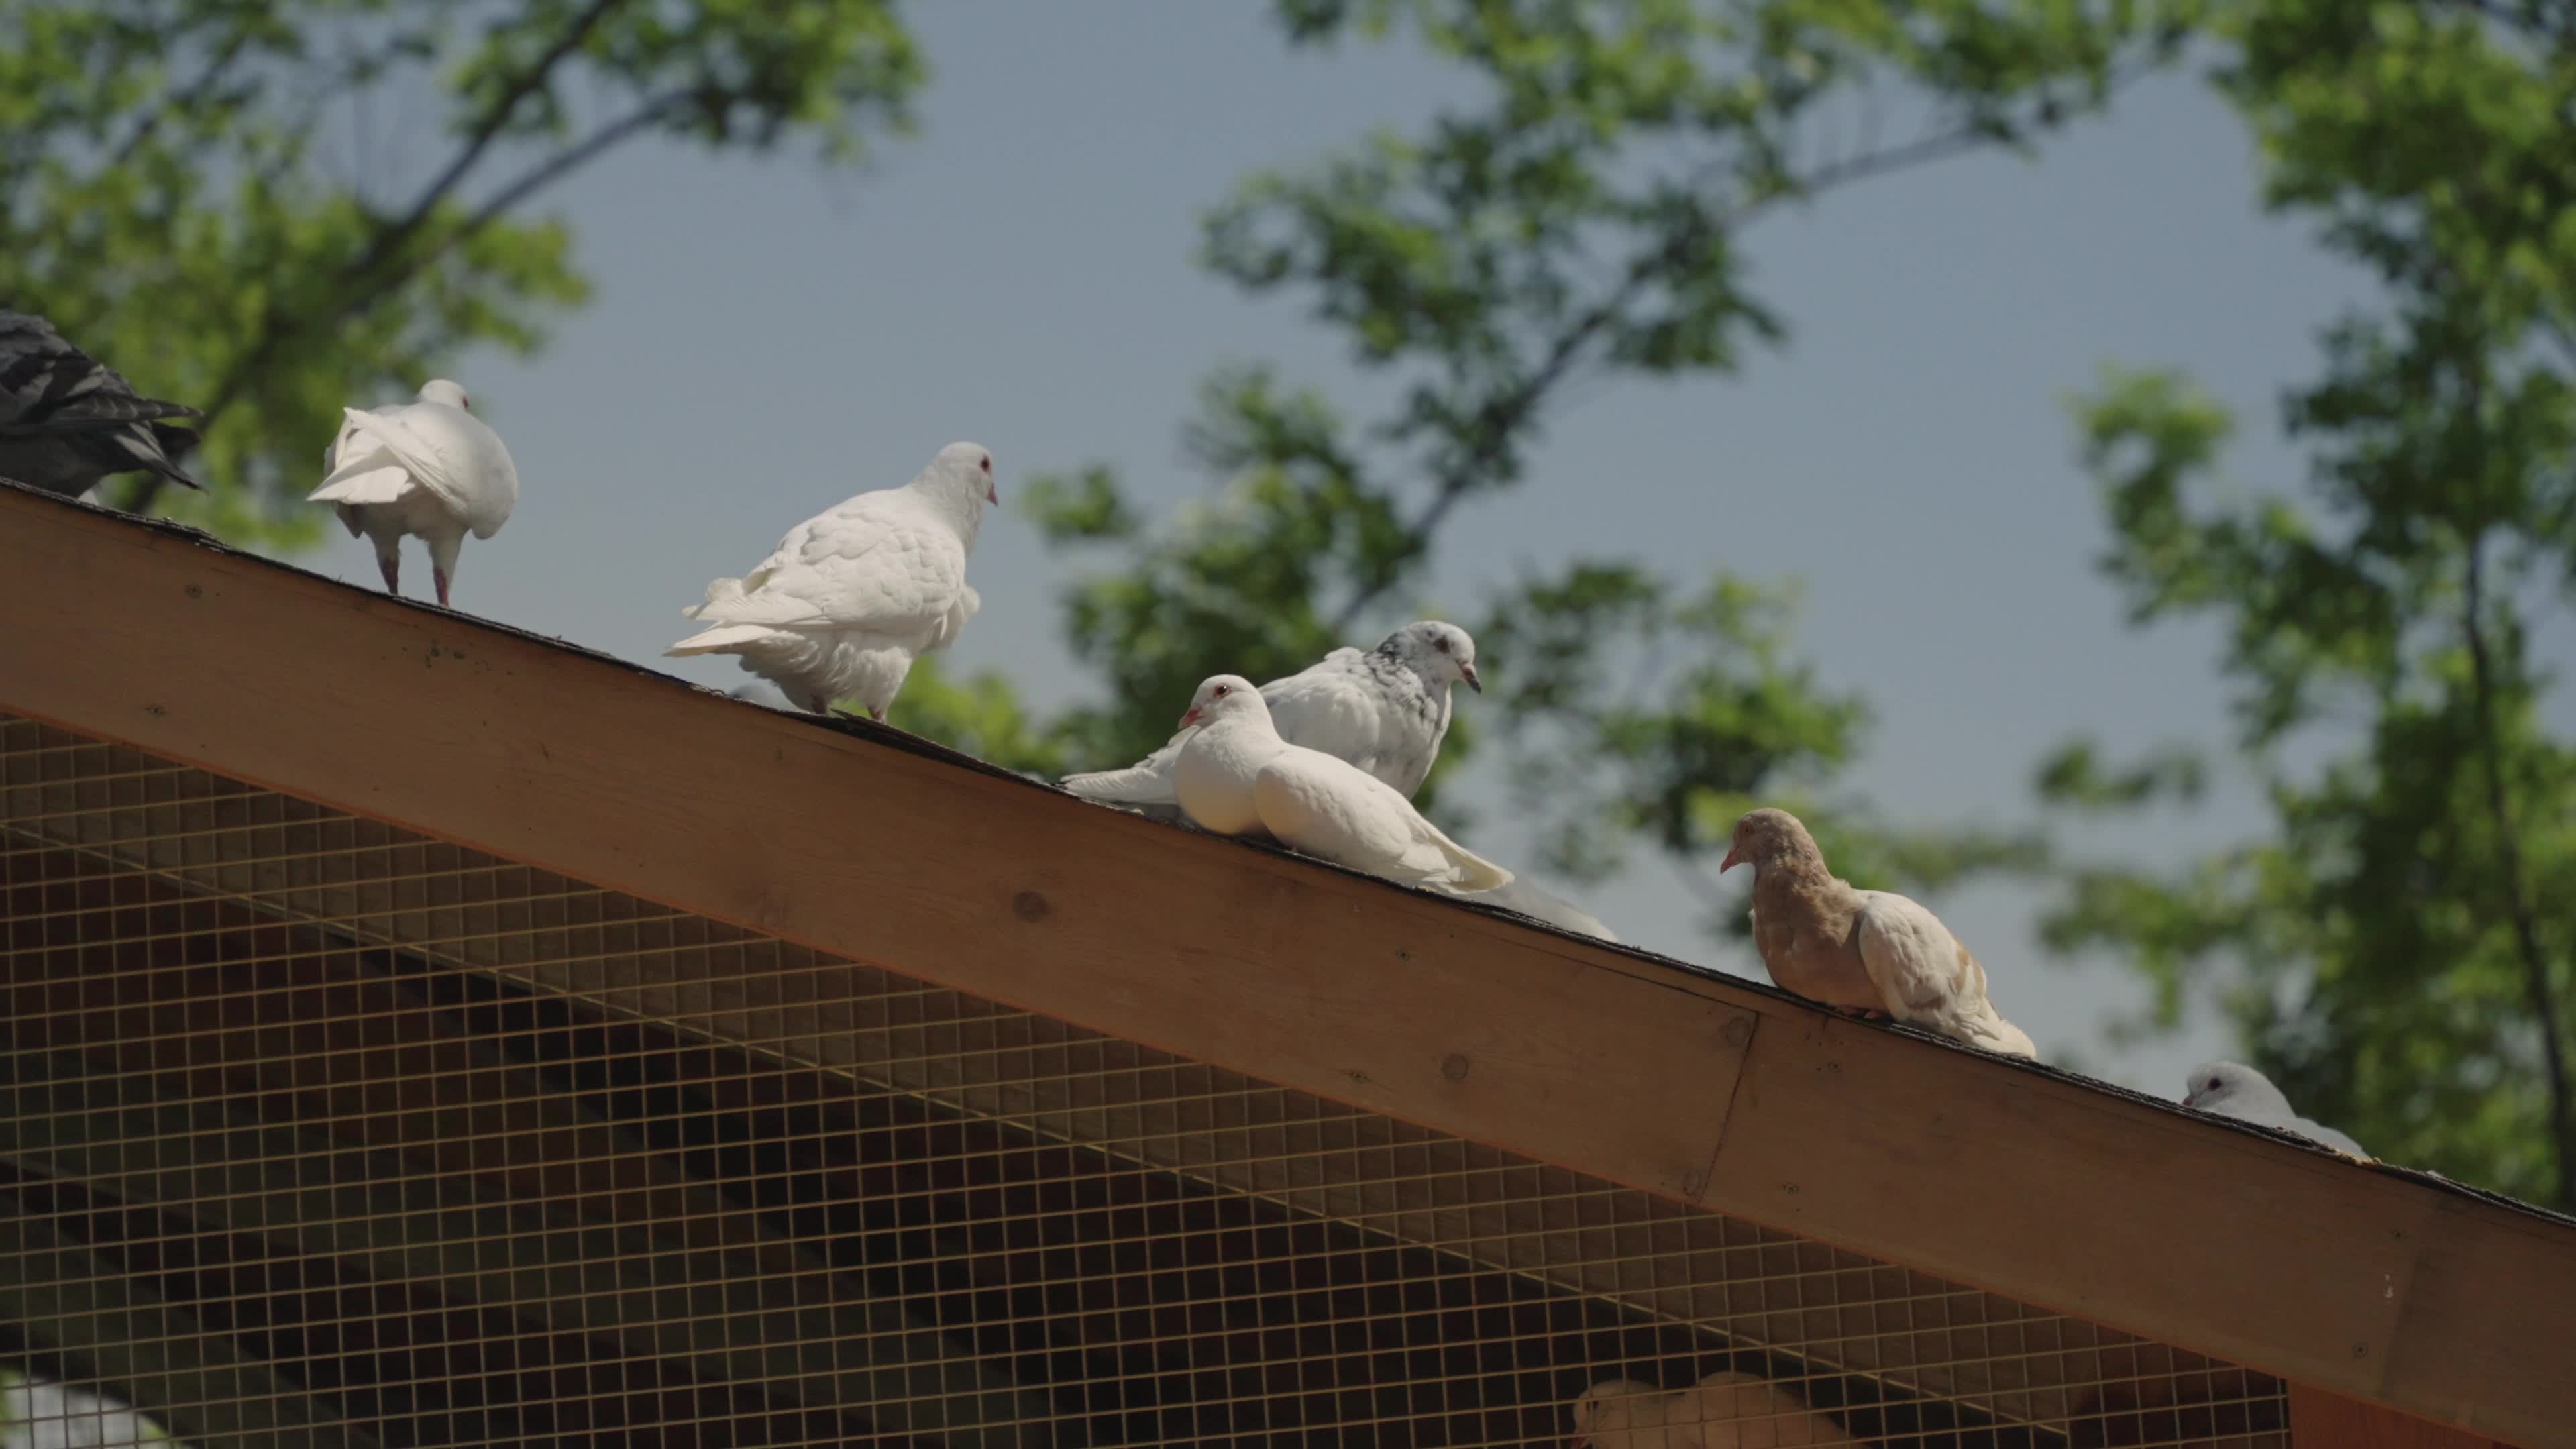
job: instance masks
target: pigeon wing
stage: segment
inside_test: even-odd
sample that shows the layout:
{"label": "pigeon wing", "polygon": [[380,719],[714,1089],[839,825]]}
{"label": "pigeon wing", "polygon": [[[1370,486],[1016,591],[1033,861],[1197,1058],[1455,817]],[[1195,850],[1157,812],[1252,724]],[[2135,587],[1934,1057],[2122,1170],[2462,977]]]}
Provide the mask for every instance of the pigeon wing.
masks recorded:
{"label": "pigeon wing", "polygon": [[888,522],[875,512],[835,510],[793,529],[775,552],[732,590],[714,590],[692,616],[709,623],[754,624],[775,628],[851,631],[911,642],[963,626],[966,552],[953,531],[907,517]]}
{"label": "pigeon wing", "polygon": [[1855,918],[1855,941],[1865,968],[1889,1012],[1901,1020],[1916,1021],[1948,1017],[1973,972],[1981,989],[1983,972],[1933,913],[1908,897],[1885,892],[1863,891],[1863,904]]}
{"label": "pigeon wing", "polygon": [[1891,892],[1861,891],[1862,904],[1854,919],[1854,944],[1871,981],[1892,1016],[1978,1047],[2009,1055],[2035,1057],[2035,1046],[2027,1035],[1996,1013],[1988,996],[1986,975],[1980,963],[1929,909],[1906,897]]}
{"label": "pigeon wing", "polygon": [[1263,824],[1272,834],[1295,849],[1388,879],[1410,884],[1447,886],[1469,891],[1490,889],[1510,883],[1512,873],[1468,851],[1424,819],[1396,789],[1342,760],[1318,751],[1291,747],[1267,764],[1255,782],[1255,802]]}
{"label": "pigeon wing", "polygon": [[124,377],[74,346],[41,317],[0,308],[0,431],[15,435],[106,430],[162,419],[203,417],[200,409],[139,396]]}
{"label": "pigeon wing", "polygon": [[432,494],[449,513],[467,525],[480,538],[492,537],[513,510],[518,492],[514,465],[496,435],[479,419],[448,404],[424,401],[370,412],[346,408],[342,442],[335,444],[334,456],[343,460],[339,472],[346,472],[355,460],[347,459],[351,449],[370,447],[383,453],[417,485]]}
{"label": "pigeon wing", "polygon": [[1266,683],[1260,690],[1282,739],[1329,754],[1368,771],[1378,751],[1382,706],[1371,694],[1360,651],[1346,647],[1335,650],[1306,670]]}

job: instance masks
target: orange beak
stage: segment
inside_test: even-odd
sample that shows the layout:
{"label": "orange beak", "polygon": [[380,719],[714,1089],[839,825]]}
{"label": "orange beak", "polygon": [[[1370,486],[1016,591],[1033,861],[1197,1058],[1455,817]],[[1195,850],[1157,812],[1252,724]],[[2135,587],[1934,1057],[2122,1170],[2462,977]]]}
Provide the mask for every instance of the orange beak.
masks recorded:
{"label": "orange beak", "polygon": [[1723,859],[1719,868],[1719,873],[1722,874],[1727,870],[1741,863],[1741,859],[1735,848],[1731,845],[1729,850]]}
{"label": "orange beak", "polygon": [[1186,711],[1180,719],[1178,728],[1186,728],[1198,722],[1201,717],[1201,710],[1194,705]]}

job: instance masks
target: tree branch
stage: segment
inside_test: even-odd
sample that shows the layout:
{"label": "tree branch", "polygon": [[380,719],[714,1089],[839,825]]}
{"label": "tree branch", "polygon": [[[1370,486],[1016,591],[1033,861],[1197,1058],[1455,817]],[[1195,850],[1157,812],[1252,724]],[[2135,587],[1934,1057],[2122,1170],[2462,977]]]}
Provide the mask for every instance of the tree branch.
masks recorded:
{"label": "tree branch", "polygon": [[[338,273],[333,285],[341,297],[319,317],[289,315],[272,301],[253,344],[243,351],[204,405],[200,431],[211,428],[285,343],[311,326],[334,326],[366,310],[415,275],[438,255],[501,214],[490,202],[465,226],[425,254],[387,272],[381,268],[414,238],[497,139],[518,109],[624,0],[593,0],[535,62],[518,74],[470,128],[465,144],[444,170],[425,187],[402,218],[380,228],[364,251]],[[512,205],[649,122],[653,108],[620,122],[554,158],[511,185],[500,194]],[[168,481],[163,476],[151,473],[130,491],[123,507],[137,513],[150,510]]]}
{"label": "tree branch", "polygon": [[123,143],[112,153],[106,169],[111,171],[122,169],[153,136],[167,117],[190,110],[219,85],[247,48],[254,35],[251,28],[244,26],[235,30],[199,77],[145,117]]}
{"label": "tree branch", "polygon": [[524,100],[542,88],[560,63],[581,45],[604,18],[627,0],[594,0],[535,63],[519,74],[470,131],[467,142],[444,171],[419,194],[409,212],[390,228],[380,232],[368,250],[343,271],[344,278],[360,279],[412,238],[497,139]]}
{"label": "tree branch", "polygon": [[2576,1210],[2576,1095],[2572,1095],[2555,990],[2525,887],[2519,837],[2511,813],[2503,762],[2503,745],[2495,704],[2496,683],[2483,620],[2483,528],[2469,535],[2464,587],[2463,630],[2472,668],[2472,687],[2491,825],[2495,832],[2508,914],[2524,972],[2526,994],[2541,1034],[2549,1105],[2550,1137],[2557,1165],[2556,1203],[2561,1209]]}
{"label": "tree branch", "polygon": [[1689,228],[1634,264],[1612,293],[1587,310],[1558,338],[1526,380],[1482,409],[1473,448],[1407,528],[1408,548],[1376,577],[1360,585],[1333,617],[1334,634],[1348,633],[1371,605],[1397,584],[1400,566],[1428,552],[1432,534],[1473,486],[1478,475],[1498,461],[1513,436],[1554,389],[1569,378],[1593,340],[1652,284],[1691,258],[1715,230],[1745,226],[1788,201],[1809,199],[1844,185],[1935,161],[1991,143],[1990,130],[1972,122],[1899,145],[1864,153],[1819,168],[1804,179],[1754,199],[1702,226]]}
{"label": "tree branch", "polygon": [[[526,199],[626,139],[699,102],[695,91],[678,91],[656,98],[616,121],[599,128],[578,143],[533,166],[499,190],[446,240],[449,247],[469,239]],[[366,310],[362,305],[346,316]]]}

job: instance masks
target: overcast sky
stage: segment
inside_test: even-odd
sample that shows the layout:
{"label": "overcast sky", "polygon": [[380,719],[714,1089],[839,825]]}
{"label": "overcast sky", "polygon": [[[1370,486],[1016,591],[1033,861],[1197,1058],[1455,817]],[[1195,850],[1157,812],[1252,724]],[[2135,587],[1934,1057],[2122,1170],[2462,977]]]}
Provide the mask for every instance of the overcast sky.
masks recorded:
{"label": "overcast sky", "polygon": [[[1458,78],[1405,48],[1290,54],[1257,6],[1161,1],[1078,7],[951,2],[907,9],[935,68],[919,131],[858,175],[654,147],[622,151],[551,195],[575,226],[597,297],[536,360],[480,359],[460,372],[518,460],[524,497],[505,534],[464,553],[458,605],[731,689],[746,679],[725,659],[659,660],[710,577],[743,571],[790,525],[852,492],[902,483],[949,440],[992,447],[1006,497],[1031,472],[1107,460],[1159,511],[1202,493],[1176,442],[1198,378],[1221,360],[1268,359],[1359,409],[1385,402],[1298,298],[1254,303],[1193,268],[1197,216],[1249,170],[1306,163],[1380,125],[1417,122]],[[1800,640],[1832,685],[1865,691],[1881,722],[1851,786],[1903,822],[2009,822],[2029,816],[2033,761],[2071,733],[2096,732],[2118,750],[2224,730],[2211,627],[2131,632],[2092,565],[2107,540],[2096,499],[2075,466],[2063,399],[2107,360],[2187,367],[2248,424],[2230,470],[2255,487],[2299,478],[2274,424],[2277,388],[2316,370],[2315,328],[2366,289],[2294,228],[2256,215],[2249,148],[2234,118],[2187,77],[2139,87],[2111,119],[2053,143],[2038,163],[1983,156],[1876,182],[1763,224],[1748,237],[1756,286],[1791,322],[1793,341],[1731,379],[1602,389],[1550,419],[1525,487],[1477,505],[1444,535],[1422,612],[1473,616],[1492,583],[1576,553],[1630,555],[1686,579],[1717,566],[1807,585]],[[2206,1013],[2185,1037],[2116,1054],[2098,1048],[2096,1023],[2140,994],[2116,967],[2051,965],[2033,940],[2034,896],[1994,887],[1932,902],[1988,965],[1997,1002],[2057,1060],[2081,1048],[2090,1067],[2137,1089],[2173,1097],[2186,1066],[2226,1045]],[[955,651],[956,665],[1005,671],[1042,707],[1087,687],[1062,650],[1054,599],[1068,576],[1009,511],[987,524],[973,566],[986,605]],[[1694,900],[1651,864],[1608,889],[1574,893],[1635,942],[1759,976],[1758,964],[1698,937]],[[2260,802],[2236,779],[2198,816],[2124,825],[2100,843],[2153,860],[2256,829]],[[336,531],[304,563],[375,588],[367,547]],[[1492,825],[1474,843],[1508,862],[1523,844]]]}

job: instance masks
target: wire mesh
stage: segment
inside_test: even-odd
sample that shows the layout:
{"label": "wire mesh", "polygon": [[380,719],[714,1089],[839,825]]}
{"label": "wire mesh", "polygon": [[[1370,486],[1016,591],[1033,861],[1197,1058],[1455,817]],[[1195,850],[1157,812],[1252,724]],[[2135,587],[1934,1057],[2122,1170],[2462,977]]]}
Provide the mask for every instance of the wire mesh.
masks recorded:
{"label": "wire mesh", "polygon": [[40,724],[0,715],[0,918],[6,918],[0,1139],[0,1411],[26,1423],[144,1424],[192,1445],[1327,1445],[1766,1446],[2287,1446],[2283,1385],[2248,1370],[1345,1106]]}

